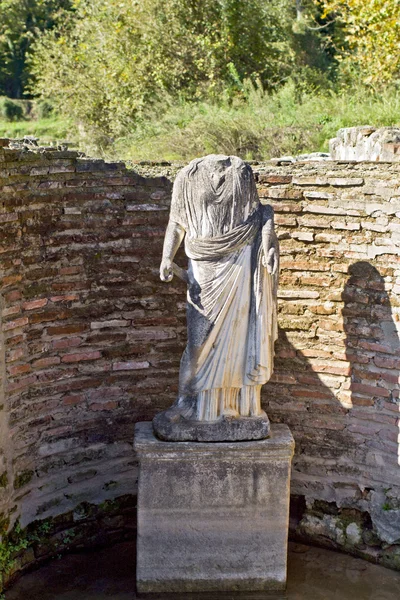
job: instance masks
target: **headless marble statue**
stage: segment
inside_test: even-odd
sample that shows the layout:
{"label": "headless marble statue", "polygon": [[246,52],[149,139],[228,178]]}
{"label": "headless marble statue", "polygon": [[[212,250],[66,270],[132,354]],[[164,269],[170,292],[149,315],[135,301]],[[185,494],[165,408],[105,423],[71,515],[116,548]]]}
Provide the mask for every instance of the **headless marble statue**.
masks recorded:
{"label": "headless marble statue", "polygon": [[[163,281],[171,282],[174,272],[188,283],[187,306],[188,342],[181,361],[178,398],[170,409],[156,415],[152,423],[156,434],[161,439],[173,441],[230,441],[263,439],[269,435],[269,419],[261,407],[260,396],[261,386],[270,379],[273,369],[274,342],[277,336],[276,295],[279,264],[279,247],[274,229],[273,208],[260,204],[251,167],[236,156],[211,155],[194,161],[178,173],[173,189],[170,217],[165,237],[160,276]],[[189,262],[187,273],[172,262],[183,239]]]}

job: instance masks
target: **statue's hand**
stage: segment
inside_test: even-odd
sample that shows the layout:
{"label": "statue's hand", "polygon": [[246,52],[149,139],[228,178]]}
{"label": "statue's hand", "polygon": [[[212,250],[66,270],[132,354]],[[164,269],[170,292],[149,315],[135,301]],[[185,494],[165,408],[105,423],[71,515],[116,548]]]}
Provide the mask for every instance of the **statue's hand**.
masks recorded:
{"label": "statue's hand", "polygon": [[269,250],[268,253],[267,258],[263,260],[264,266],[266,267],[269,274],[275,275],[278,265],[278,259],[277,252],[276,248],[272,246]]}
{"label": "statue's hand", "polygon": [[173,278],[172,261],[169,259],[163,258],[160,267],[160,277],[162,281],[166,282],[170,282]]}

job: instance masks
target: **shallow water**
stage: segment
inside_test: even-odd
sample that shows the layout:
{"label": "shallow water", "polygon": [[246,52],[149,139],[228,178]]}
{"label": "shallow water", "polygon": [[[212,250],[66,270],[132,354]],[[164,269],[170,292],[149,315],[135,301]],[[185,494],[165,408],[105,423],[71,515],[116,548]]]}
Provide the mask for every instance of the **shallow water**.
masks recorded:
{"label": "shallow water", "polygon": [[[219,594],[185,595],[185,600],[235,600],[332,600],[400,600],[400,573],[389,570],[343,554],[297,544],[290,544],[288,567],[288,585],[286,593],[277,595],[261,594]],[[39,570],[24,576],[5,594],[6,600],[131,600],[138,598],[135,594],[135,547],[133,543],[122,543],[112,547],[95,552],[70,555],[50,563]],[[170,600],[164,596],[154,595],[154,599]]]}

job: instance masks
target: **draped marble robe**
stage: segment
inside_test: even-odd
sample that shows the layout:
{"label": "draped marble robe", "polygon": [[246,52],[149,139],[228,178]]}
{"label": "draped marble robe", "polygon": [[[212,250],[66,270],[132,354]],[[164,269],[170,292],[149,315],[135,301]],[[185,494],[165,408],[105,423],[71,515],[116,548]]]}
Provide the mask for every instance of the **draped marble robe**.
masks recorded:
{"label": "draped marble robe", "polygon": [[273,368],[274,343],[277,337],[276,296],[277,276],[269,273],[266,267],[266,252],[277,243],[273,227],[273,209],[260,204],[251,168],[239,158],[212,155],[193,161],[179,173],[174,184],[169,222],[175,223],[185,231],[185,252],[189,259],[187,305],[188,341],[181,362],[178,399],[168,412],[172,421],[178,417],[189,421],[212,422],[222,418],[253,417],[265,416],[260,405],[260,388],[270,379]]}

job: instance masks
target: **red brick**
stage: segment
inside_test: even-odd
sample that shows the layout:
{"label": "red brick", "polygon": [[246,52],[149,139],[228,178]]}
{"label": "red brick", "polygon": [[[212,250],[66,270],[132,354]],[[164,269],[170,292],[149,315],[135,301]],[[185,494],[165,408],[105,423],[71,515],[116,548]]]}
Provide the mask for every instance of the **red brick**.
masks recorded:
{"label": "red brick", "polygon": [[353,393],[351,396],[351,400],[353,405],[356,406],[367,406],[371,407],[375,405],[375,401],[371,398],[367,398],[362,396],[358,396],[357,394]]}
{"label": "red brick", "polygon": [[359,419],[372,421],[383,424],[387,424],[391,425],[396,426],[398,419],[394,416],[385,415],[385,414],[362,410],[363,409],[354,408],[356,409],[352,409],[352,417]]}
{"label": "red brick", "polygon": [[24,310],[31,310],[44,307],[48,302],[47,298],[42,298],[44,299],[39,299],[23,303],[22,306]]}
{"label": "red brick", "polygon": [[281,260],[281,269],[287,269],[297,271],[330,271],[330,265],[328,261],[317,261],[295,260],[292,258],[286,258],[284,255]]}
{"label": "red brick", "polygon": [[90,402],[97,400],[102,400],[106,397],[107,399],[114,398],[120,398],[124,392],[122,387],[112,386],[114,387],[103,387],[92,390],[89,391],[87,395]]}
{"label": "red brick", "polygon": [[367,424],[369,425],[361,424],[351,424],[348,426],[348,430],[352,433],[358,433],[363,435],[366,437],[372,436],[376,434],[379,430],[380,429],[379,425],[373,424]]}
{"label": "red brick", "polygon": [[291,394],[295,397],[307,398],[321,400],[327,400],[332,399],[332,393],[323,390],[325,389],[321,387],[321,390],[312,390],[309,388],[303,388],[297,387],[291,390]]}
{"label": "red brick", "polygon": [[290,175],[276,175],[264,174],[260,174],[258,178],[258,179],[260,183],[281,184],[290,184],[292,181],[292,176]]}
{"label": "red brick", "polygon": [[361,348],[374,352],[380,352],[384,353],[393,354],[395,353],[393,348],[392,347],[373,342],[369,342],[362,340],[360,340],[359,345]]}
{"label": "red brick", "polygon": [[77,333],[81,333],[89,329],[87,325],[81,324],[72,324],[68,325],[60,326],[55,326],[47,327],[47,331],[48,335],[67,335]]}
{"label": "red brick", "polygon": [[297,383],[297,381],[293,374],[287,373],[280,373],[274,372],[270,380],[271,383],[278,383],[292,385]]}
{"label": "red brick", "polygon": [[319,378],[318,374],[314,373],[310,372],[312,373],[300,374],[297,375],[297,382],[304,385],[305,384],[315,386],[321,386],[321,381]]}
{"label": "red brick", "polygon": [[16,334],[11,332],[11,333],[5,336],[5,343],[6,347],[12,347],[16,346],[24,341],[24,336],[21,334]]}
{"label": "red brick", "polygon": [[308,416],[307,421],[307,427],[319,429],[338,430],[345,430],[345,423],[341,421],[332,419],[334,418],[314,417]]}
{"label": "red brick", "polygon": [[283,226],[294,227],[297,225],[297,221],[295,217],[289,216],[285,214],[276,214],[275,217],[275,224],[279,226]]}
{"label": "red brick", "polygon": [[28,364],[20,364],[22,365],[9,366],[7,369],[11,376],[13,376],[27,373],[31,371],[31,366]]}
{"label": "red brick", "polygon": [[353,364],[367,364],[369,363],[371,359],[367,356],[363,355],[360,351],[355,353],[351,350],[347,350],[344,354],[335,356],[336,357],[340,360],[345,358]]}
{"label": "red brick", "polygon": [[397,370],[396,371],[390,372],[381,372],[380,376],[383,381],[396,385],[400,383],[400,376]]}
{"label": "red brick", "polygon": [[95,360],[99,358],[101,358],[102,355],[100,351],[92,351],[90,352],[70,354],[64,355],[61,360],[64,362],[68,363],[73,362],[82,362],[86,361]]}
{"label": "red brick", "polygon": [[305,357],[320,358],[330,358],[331,356],[331,352],[324,350],[316,348],[306,348],[298,351],[299,354],[305,356]]}
{"label": "red brick", "polygon": [[60,274],[61,276],[68,275],[73,275],[82,272],[82,266],[71,266],[69,267],[64,267],[60,269]]}
{"label": "red brick", "polygon": [[262,195],[269,198],[276,199],[286,199],[290,200],[295,199],[303,199],[303,194],[302,190],[292,189],[288,187],[282,188],[272,187],[262,189]]}
{"label": "red brick", "polygon": [[7,303],[16,301],[21,299],[21,292],[18,290],[14,290],[4,294],[5,301],[7,302]]}
{"label": "red brick", "polygon": [[28,324],[28,318],[26,317],[22,317],[13,321],[6,322],[3,326],[3,331],[7,331],[19,328],[24,326]]}
{"label": "red brick", "polygon": [[332,364],[326,364],[328,363],[322,364],[315,363],[310,365],[311,369],[316,372],[322,372],[331,374],[344,375],[350,375],[351,371],[350,365],[339,366]]}
{"label": "red brick", "polygon": [[78,374],[76,367],[68,369],[64,368],[64,369],[51,368],[46,370],[41,370],[37,372],[37,381],[44,384],[57,382],[61,380],[67,380],[77,376]]}
{"label": "red brick", "polygon": [[20,306],[18,303],[17,305],[11,306],[7,308],[3,309],[2,314],[3,317],[6,317],[14,314],[18,314],[20,311]]}
{"label": "red brick", "polygon": [[76,294],[67,294],[69,295],[51,296],[50,298],[51,302],[55,303],[60,302],[65,302],[79,300],[79,296]]}
{"label": "red brick", "polygon": [[12,362],[19,359],[20,358],[25,355],[25,350],[22,348],[17,348],[17,349],[9,351],[6,352],[6,362]]}
{"label": "red brick", "polygon": [[37,360],[32,363],[32,366],[36,368],[45,368],[50,366],[55,365],[60,363],[60,358],[57,356],[51,356],[53,357],[48,357],[40,359]]}
{"label": "red brick", "polygon": [[272,205],[275,211],[275,212],[280,213],[280,212],[287,213],[301,213],[303,209],[300,203],[290,202],[279,202],[281,203],[274,202]]}
{"label": "red brick", "polygon": [[7,276],[3,277],[2,282],[3,287],[4,287],[15,284],[21,281],[22,279],[22,275],[9,275],[11,276]]}
{"label": "red brick", "polygon": [[118,402],[114,401],[107,401],[109,402],[99,403],[93,403],[89,405],[90,410],[95,411],[106,411],[113,410],[118,407]]}
{"label": "red brick", "polygon": [[311,285],[315,287],[327,287],[331,286],[334,282],[332,278],[328,276],[324,277],[320,277],[313,275],[306,276],[304,275],[300,275],[300,285]]}
{"label": "red brick", "polygon": [[350,389],[354,392],[357,392],[361,394],[368,395],[374,397],[379,397],[386,398],[390,396],[390,392],[386,389],[381,387],[364,384],[353,382]]}
{"label": "red brick", "polygon": [[398,439],[399,435],[397,426],[396,430],[390,429],[384,427],[378,432],[378,436],[383,440],[386,441],[388,440],[394,443],[398,448]]}
{"label": "red brick", "polygon": [[389,369],[400,369],[400,359],[391,358],[383,357],[376,355],[373,360],[376,366],[379,367]]}
{"label": "red brick", "polygon": [[66,319],[71,316],[68,311],[53,310],[48,310],[48,311],[36,313],[31,314],[29,318],[30,322],[34,324],[47,322],[52,321],[56,321]]}
{"label": "red brick", "polygon": [[292,348],[281,348],[276,352],[276,356],[280,358],[294,358],[296,355],[296,350],[295,350]]}
{"label": "red brick", "polygon": [[352,367],[352,374],[353,378],[356,381],[369,384],[379,380],[381,377],[381,373],[373,370],[368,370],[368,367],[353,364]]}
{"label": "red brick", "polygon": [[36,381],[36,375],[31,375],[29,376],[24,378],[20,378],[20,379],[13,383],[8,383],[6,390],[7,391],[11,393],[25,388],[28,387]]}
{"label": "red brick", "polygon": [[63,397],[62,400],[63,404],[67,406],[73,406],[79,404],[80,404],[85,401],[85,396],[82,394],[71,394]]}
{"label": "red brick", "polygon": [[83,339],[79,337],[75,337],[71,338],[62,338],[53,340],[51,345],[55,349],[60,349],[79,346],[83,341]]}

